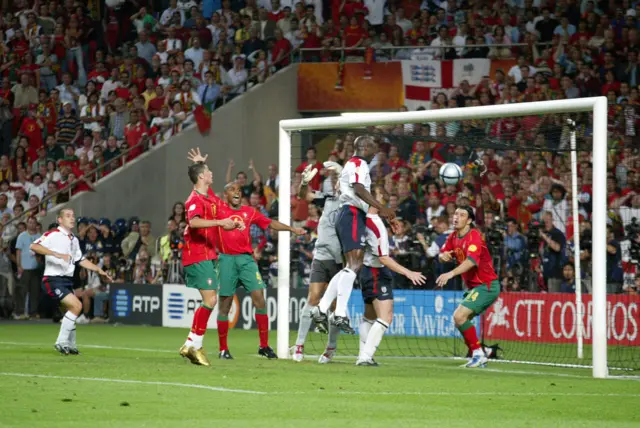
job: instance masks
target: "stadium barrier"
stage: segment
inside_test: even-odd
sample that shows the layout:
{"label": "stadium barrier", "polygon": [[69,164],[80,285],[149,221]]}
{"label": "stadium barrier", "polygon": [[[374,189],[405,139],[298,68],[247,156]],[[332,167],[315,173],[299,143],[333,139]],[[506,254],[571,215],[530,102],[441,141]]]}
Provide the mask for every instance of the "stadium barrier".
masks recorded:
{"label": "stadium barrier", "polygon": [[110,321],[114,323],[158,326],[162,326],[163,300],[163,287],[158,285],[124,284],[115,283],[110,285],[111,304],[110,307]]}

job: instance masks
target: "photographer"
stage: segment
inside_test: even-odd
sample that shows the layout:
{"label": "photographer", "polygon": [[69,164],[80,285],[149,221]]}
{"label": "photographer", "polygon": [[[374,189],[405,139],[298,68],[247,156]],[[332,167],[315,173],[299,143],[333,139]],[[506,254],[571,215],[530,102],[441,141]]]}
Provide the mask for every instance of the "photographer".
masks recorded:
{"label": "photographer", "polygon": [[178,225],[174,219],[169,219],[167,223],[167,234],[159,238],[157,242],[157,254],[160,259],[163,279],[170,283],[183,283],[182,276],[182,266],[180,262],[182,254],[181,251],[183,244],[183,233],[180,233]]}
{"label": "photographer", "polygon": [[[421,245],[413,231],[411,225],[408,221],[400,221],[393,237],[393,241],[390,245],[390,249],[399,264],[411,270],[420,270],[420,260],[423,254]],[[397,288],[412,288],[412,283],[403,276],[399,275],[393,277]],[[424,238],[424,230],[423,235]]]}
{"label": "photographer", "polygon": [[564,255],[564,251],[566,244],[566,239],[563,233],[554,226],[554,221],[553,213],[549,211],[545,211],[542,215],[543,226],[539,233],[542,243],[542,272],[545,283],[549,292],[559,292],[562,279],[562,271],[565,259]]}
{"label": "photographer", "polygon": [[516,220],[511,217],[506,219],[507,229],[504,239],[504,244],[506,267],[507,272],[512,271],[517,265],[521,265],[520,268],[526,264],[527,243],[525,238],[519,231],[519,227]]}
{"label": "photographer", "polygon": [[[422,233],[418,233],[416,237],[422,246],[425,253],[429,259],[433,259],[432,266],[433,275],[427,276],[434,279],[446,272],[453,270],[456,266],[454,262],[443,262],[437,257],[445,243],[449,234],[453,231],[449,226],[449,220],[447,216],[441,216],[432,221],[436,224],[434,228],[435,233],[431,240],[430,246]],[[461,280],[457,277],[453,277],[447,284],[444,289],[447,290],[461,290]]]}

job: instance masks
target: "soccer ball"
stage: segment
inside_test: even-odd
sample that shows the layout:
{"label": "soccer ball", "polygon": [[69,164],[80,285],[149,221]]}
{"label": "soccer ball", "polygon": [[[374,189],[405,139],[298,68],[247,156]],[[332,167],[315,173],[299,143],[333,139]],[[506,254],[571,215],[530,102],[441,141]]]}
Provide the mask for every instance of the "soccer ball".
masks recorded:
{"label": "soccer ball", "polygon": [[439,172],[440,178],[448,185],[454,185],[458,184],[463,177],[463,173],[461,168],[457,164],[453,163],[446,163],[441,166]]}

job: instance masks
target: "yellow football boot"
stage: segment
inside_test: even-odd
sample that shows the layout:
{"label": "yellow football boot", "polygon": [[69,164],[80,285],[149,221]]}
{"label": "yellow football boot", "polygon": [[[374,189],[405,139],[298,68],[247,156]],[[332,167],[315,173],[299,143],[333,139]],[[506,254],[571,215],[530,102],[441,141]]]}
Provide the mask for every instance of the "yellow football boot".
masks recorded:
{"label": "yellow football boot", "polygon": [[189,359],[192,363],[196,364],[196,363],[193,358],[194,354],[192,354],[188,351],[192,348],[190,348],[185,345],[184,345],[180,348],[179,353],[183,358],[185,358]]}
{"label": "yellow football boot", "polygon": [[190,355],[189,357],[193,364],[205,366],[211,366],[210,362],[203,348],[197,349],[196,351],[194,347],[190,347],[188,351]]}

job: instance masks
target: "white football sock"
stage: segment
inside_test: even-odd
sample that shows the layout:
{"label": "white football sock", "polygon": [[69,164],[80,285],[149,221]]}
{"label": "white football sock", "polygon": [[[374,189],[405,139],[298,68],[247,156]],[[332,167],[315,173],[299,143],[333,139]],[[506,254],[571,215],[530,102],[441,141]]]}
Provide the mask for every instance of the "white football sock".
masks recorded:
{"label": "white football sock", "polygon": [[341,270],[332,278],[318,306],[319,310],[324,314],[327,314],[327,312],[336,298],[338,293],[338,288],[339,278],[342,272]]}
{"label": "white football sock", "polygon": [[332,324],[331,323],[329,324],[328,339],[327,348],[331,348],[336,349],[337,347],[337,343],[338,337],[340,333],[340,329]]}
{"label": "white football sock", "polygon": [[69,337],[69,345],[74,348],[77,347],[76,340],[76,327],[74,326],[73,330],[71,330]]}
{"label": "white football sock", "polygon": [[61,344],[70,344],[70,339],[71,333],[76,327],[76,322],[77,316],[69,311],[67,311],[64,316],[61,323],[59,335],[57,339],[56,343]]}
{"label": "white football sock", "polygon": [[382,339],[384,334],[389,326],[383,321],[378,318],[371,328],[367,336],[367,339],[361,354],[361,358],[372,359]]}
{"label": "white football sock", "polygon": [[184,345],[185,346],[188,348],[192,346],[193,346],[193,336],[196,334],[190,331]]}
{"label": "white football sock", "polygon": [[335,316],[347,317],[347,308],[348,304],[353,288],[354,283],[356,278],[356,273],[351,270],[345,267],[341,272],[342,274],[339,278],[338,287],[338,291]]}
{"label": "white football sock", "polygon": [[191,346],[192,346],[197,350],[201,349],[203,346],[203,339],[204,335],[198,335],[194,333],[192,333],[191,338],[192,338],[192,342]]}
{"label": "white football sock", "polygon": [[307,303],[301,311],[297,340],[296,341],[296,345],[300,346],[304,344],[312,323],[311,314],[310,316],[311,311],[316,307]]}
{"label": "white football sock", "polygon": [[374,321],[368,319],[364,317],[362,317],[359,327],[359,355],[362,356],[362,353],[367,340],[368,335],[370,330],[373,325]]}

